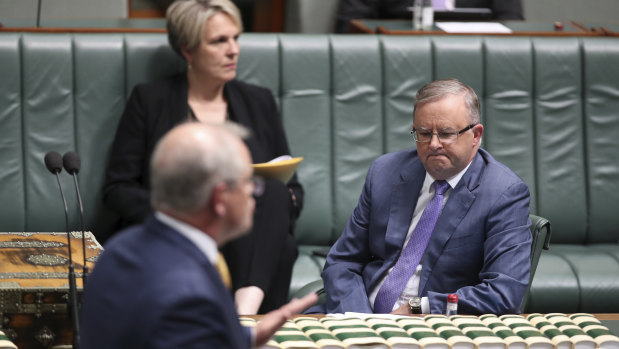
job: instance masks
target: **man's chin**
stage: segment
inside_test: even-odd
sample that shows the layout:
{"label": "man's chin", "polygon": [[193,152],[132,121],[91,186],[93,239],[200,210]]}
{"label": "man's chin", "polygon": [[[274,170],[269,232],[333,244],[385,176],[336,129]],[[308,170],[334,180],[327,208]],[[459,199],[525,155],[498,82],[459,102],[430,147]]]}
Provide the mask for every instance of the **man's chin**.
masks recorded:
{"label": "man's chin", "polygon": [[452,176],[451,172],[452,172],[451,168],[442,166],[428,166],[427,170],[430,175],[436,180],[444,180]]}

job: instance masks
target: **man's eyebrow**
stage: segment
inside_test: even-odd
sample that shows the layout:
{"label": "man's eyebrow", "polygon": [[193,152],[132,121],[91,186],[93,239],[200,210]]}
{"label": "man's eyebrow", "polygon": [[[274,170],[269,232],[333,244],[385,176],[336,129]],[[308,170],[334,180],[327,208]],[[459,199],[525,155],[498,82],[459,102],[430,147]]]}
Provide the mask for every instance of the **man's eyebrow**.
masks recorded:
{"label": "man's eyebrow", "polygon": [[[450,126],[445,126],[447,127],[437,128],[437,131],[455,131],[456,129]],[[432,128],[418,127],[414,128],[418,130],[428,131],[432,131],[434,129]]]}

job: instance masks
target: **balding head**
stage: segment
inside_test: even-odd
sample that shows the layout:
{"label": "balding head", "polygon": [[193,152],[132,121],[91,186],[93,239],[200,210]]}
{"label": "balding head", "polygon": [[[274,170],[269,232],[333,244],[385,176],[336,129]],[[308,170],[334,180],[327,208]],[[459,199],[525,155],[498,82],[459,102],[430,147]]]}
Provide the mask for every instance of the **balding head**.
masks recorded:
{"label": "balding head", "polygon": [[229,124],[221,125],[213,125],[195,122],[184,124],[176,127],[167,133],[158,143],[151,159],[151,201],[154,209],[185,215],[195,213],[205,207],[209,200],[216,185],[222,182],[237,182],[251,164],[248,151],[241,138],[246,136],[246,130],[240,127]]}

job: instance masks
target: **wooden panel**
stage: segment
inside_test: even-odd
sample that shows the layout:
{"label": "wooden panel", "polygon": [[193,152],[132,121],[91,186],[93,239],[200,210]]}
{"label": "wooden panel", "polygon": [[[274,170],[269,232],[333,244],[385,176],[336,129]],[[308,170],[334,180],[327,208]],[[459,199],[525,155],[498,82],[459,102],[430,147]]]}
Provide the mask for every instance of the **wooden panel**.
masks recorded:
{"label": "wooden panel", "polygon": [[284,32],[285,0],[256,0],[254,4],[254,19],[253,32]]}

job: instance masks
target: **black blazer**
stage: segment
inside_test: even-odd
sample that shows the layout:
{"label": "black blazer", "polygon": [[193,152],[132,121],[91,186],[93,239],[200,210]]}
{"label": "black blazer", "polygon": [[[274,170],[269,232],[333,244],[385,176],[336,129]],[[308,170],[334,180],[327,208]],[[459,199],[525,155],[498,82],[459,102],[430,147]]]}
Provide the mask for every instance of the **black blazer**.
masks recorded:
{"label": "black blazer", "polygon": [[[112,147],[103,189],[103,200],[106,206],[121,216],[121,226],[142,222],[152,211],[150,200],[149,161],[154,148],[159,139],[173,127],[189,120],[188,85],[185,72],[165,79],[137,85],[133,90],[119,124]],[[252,132],[246,142],[255,163],[268,161],[278,156],[290,153],[282,122],[272,94],[268,89],[234,80],[227,83],[224,88],[224,95],[228,103],[229,119],[246,127]],[[290,201],[291,215],[296,218],[302,208],[303,190],[295,174],[287,186],[294,191],[297,203]]]}

